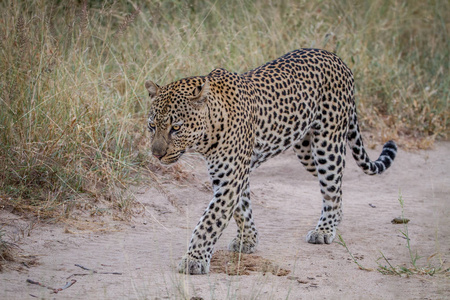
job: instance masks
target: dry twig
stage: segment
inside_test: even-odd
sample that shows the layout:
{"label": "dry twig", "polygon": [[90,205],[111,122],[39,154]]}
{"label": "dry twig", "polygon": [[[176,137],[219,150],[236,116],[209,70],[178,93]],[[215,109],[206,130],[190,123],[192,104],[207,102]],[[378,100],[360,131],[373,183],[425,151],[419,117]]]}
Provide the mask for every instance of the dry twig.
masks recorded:
{"label": "dry twig", "polygon": [[74,276],[84,276],[92,274],[101,274],[118,275],[122,275],[122,273],[120,272],[99,272],[95,270],[87,268],[81,265],[77,264],[74,265],[84,270],[92,272],[89,274],[73,274],[66,278],[68,279]]}
{"label": "dry twig", "polygon": [[27,279],[26,282],[31,284],[38,285],[45,288],[49,289],[53,292],[52,293],[58,294],[57,293],[70,287],[77,282],[75,279],[73,279],[69,282],[66,283],[63,287],[59,288],[53,288],[45,285],[37,281],[34,281],[30,279]]}

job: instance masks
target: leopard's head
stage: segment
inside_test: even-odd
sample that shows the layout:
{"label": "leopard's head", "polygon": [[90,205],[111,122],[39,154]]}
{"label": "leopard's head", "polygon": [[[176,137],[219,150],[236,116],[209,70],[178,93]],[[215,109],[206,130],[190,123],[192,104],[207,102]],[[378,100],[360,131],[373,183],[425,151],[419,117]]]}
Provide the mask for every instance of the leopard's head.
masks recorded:
{"label": "leopard's head", "polygon": [[206,121],[208,110],[206,103],[210,91],[210,87],[208,79],[204,77],[192,77],[177,81],[168,85],[161,87],[150,81],[145,81],[145,86],[149,93],[151,101],[148,123],[148,128],[151,134],[151,153],[163,164],[171,164],[176,162],[186,150],[196,145],[201,139],[205,131],[207,125]]}

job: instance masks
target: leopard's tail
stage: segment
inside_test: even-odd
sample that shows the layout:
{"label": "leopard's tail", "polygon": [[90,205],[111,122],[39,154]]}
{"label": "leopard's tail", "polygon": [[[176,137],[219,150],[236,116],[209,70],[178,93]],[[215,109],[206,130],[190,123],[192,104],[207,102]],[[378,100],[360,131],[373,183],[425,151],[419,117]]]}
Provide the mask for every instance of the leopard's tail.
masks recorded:
{"label": "leopard's tail", "polygon": [[397,147],[394,141],[389,141],[386,143],[384,145],[381,153],[377,160],[371,161],[364,147],[361,134],[359,128],[357,120],[356,114],[355,112],[351,118],[348,133],[348,143],[351,149],[353,157],[356,161],[358,165],[366,174],[371,175],[380,174],[390,167],[396,156],[397,152]]}

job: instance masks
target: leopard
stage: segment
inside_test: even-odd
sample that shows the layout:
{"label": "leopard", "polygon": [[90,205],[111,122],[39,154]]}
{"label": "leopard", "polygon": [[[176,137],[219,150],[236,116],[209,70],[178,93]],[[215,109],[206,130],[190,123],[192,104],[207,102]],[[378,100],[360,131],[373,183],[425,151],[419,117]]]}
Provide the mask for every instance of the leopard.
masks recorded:
{"label": "leopard", "polygon": [[342,221],[342,183],[347,144],[355,161],[366,175],[381,174],[392,165],[397,153],[396,143],[391,140],[385,143],[377,160],[372,161],[365,150],[356,111],[353,73],[337,55],[326,50],[306,48],[292,51],[253,70],[239,74],[217,67],[207,75],[182,78],[163,87],[149,80],[144,83],[150,99],[147,127],[150,132],[149,144],[152,155],[163,165],[169,165],[178,161],[186,151],[200,153],[206,163],[212,187],[213,197],[194,229],[186,252],[178,266],[178,272],[188,274],[208,274],[215,244],[233,217],[238,228],[236,236],[227,247],[231,251],[246,253],[255,253],[259,240],[250,199],[249,174],[264,162],[292,148],[296,156],[307,171],[318,178],[322,202],[321,214],[317,224],[306,236],[306,241],[313,244],[330,244],[335,239],[337,226]]}

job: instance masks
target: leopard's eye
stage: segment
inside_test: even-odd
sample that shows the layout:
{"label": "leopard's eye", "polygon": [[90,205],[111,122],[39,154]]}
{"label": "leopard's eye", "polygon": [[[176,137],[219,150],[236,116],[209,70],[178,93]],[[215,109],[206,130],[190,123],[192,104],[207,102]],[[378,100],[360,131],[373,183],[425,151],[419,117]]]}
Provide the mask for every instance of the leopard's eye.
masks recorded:
{"label": "leopard's eye", "polygon": [[148,124],[148,128],[150,131],[154,131],[156,126],[154,122],[149,122]]}
{"label": "leopard's eye", "polygon": [[179,131],[181,127],[181,125],[176,124],[172,126],[172,130],[175,131]]}

